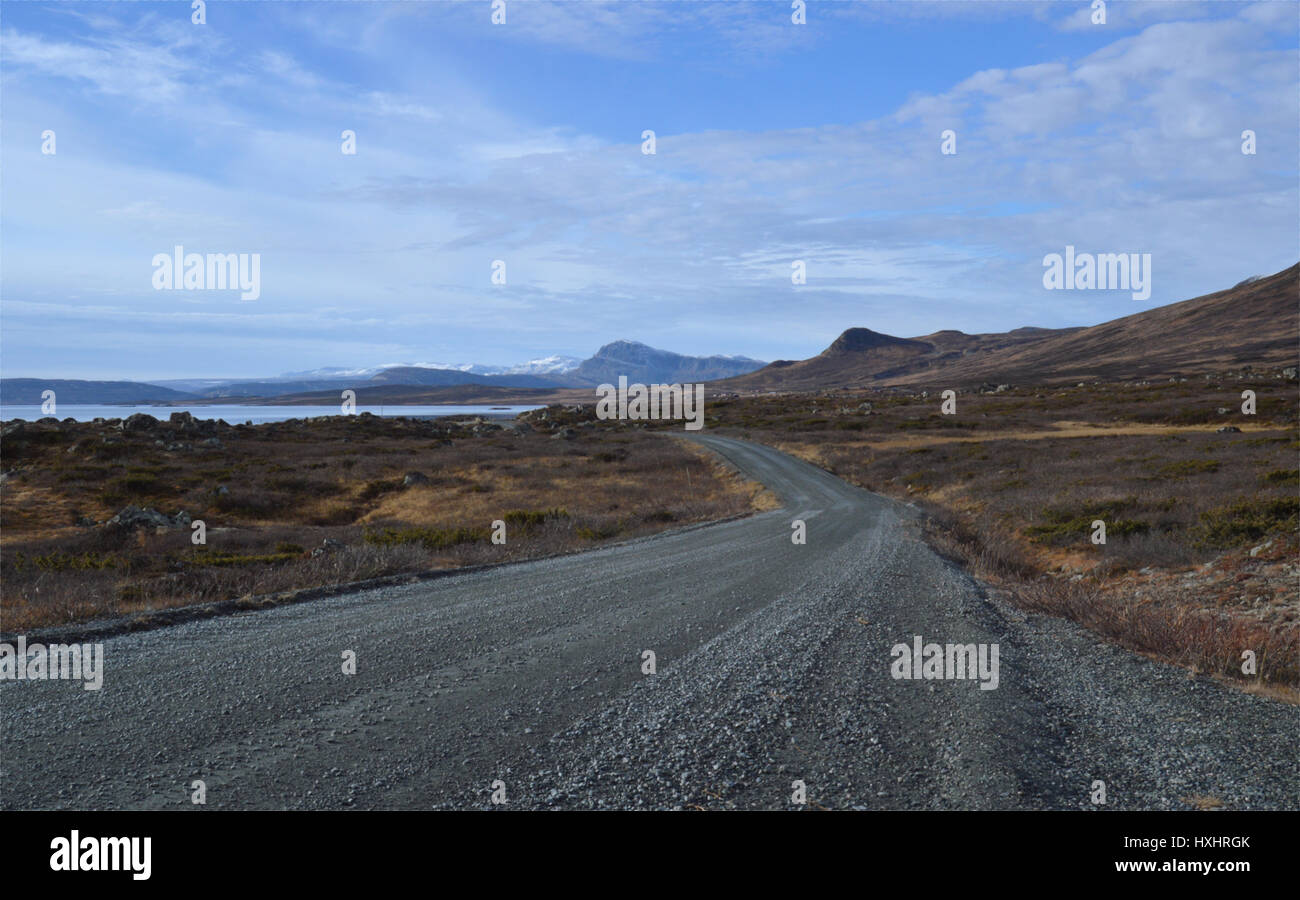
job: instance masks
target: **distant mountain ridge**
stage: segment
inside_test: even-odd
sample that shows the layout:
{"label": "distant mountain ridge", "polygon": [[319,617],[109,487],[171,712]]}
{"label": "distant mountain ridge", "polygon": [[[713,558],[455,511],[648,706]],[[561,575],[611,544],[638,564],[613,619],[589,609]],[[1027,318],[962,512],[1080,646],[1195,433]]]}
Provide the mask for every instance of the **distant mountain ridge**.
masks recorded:
{"label": "distant mountain ridge", "polygon": [[415,367],[388,367],[365,381],[368,386],[387,385],[449,386],[471,384],[490,386],[534,388],[565,386],[559,377],[524,374],[504,375],[488,375],[452,370]]}
{"label": "distant mountain ridge", "polygon": [[532,375],[561,374],[575,368],[583,361],[579,358],[560,355],[553,355],[510,366],[456,363],[450,364],[429,362],[388,364],[364,368],[326,367],[306,371],[286,373],[276,379],[262,379],[269,381],[282,379],[305,380],[324,378],[341,378],[370,377],[395,369],[430,369],[461,372],[478,375]]}
{"label": "distant mountain ridge", "polygon": [[601,346],[594,355],[566,375],[584,387],[615,382],[623,375],[631,382],[669,384],[712,381],[744,374],[761,368],[767,363],[741,356],[724,356],[694,357],[657,349],[636,341],[620,340]]}
{"label": "distant mountain ridge", "polygon": [[[450,368],[430,364],[412,365],[389,365],[359,369],[328,367],[266,379],[239,380],[193,387],[191,392],[206,398],[284,396],[350,388],[406,385],[432,387],[448,387],[460,385],[533,389],[586,387],[614,381],[621,375],[648,383],[667,383],[705,381],[743,374],[762,367],[766,363],[741,356],[694,357],[657,349],[642,343],[624,340],[606,344],[587,360],[555,355],[514,366],[459,365]],[[167,386],[178,388],[192,383],[181,380],[167,382]]]}
{"label": "distant mountain ridge", "polygon": [[899,338],[862,328],[848,328],[820,355],[801,361],[777,361],[758,371],[714,384],[715,389],[740,391],[819,390],[849,387],[904,385],[958,387],[990,382],[1047,383],[1082,380],[1168,377],[1244,367],[1295,367],[1300,353],[1300,268],[1299,264],[1271,276],[1246,279],[1232,288],[1137,313],[1094,326],[1051,329],[1026,327],[1003,333],[975,334],[946,330],[915,338]]}
{"label": "distant mountain ridge", "polygon": [[648,384],[709,382],[713,391],[804,391],[873,386],[959,387],[990,382],[1045,384],[1094,379],[1159,378],[1246,367],[1295,368],[1300,354],[1300,268],[1300,263],[1272,276],[1249,278],[1228,289],[1091,326],[1056,329],[1024,327],[1003,333],[971,334],[946,329],[916,338],[902,338],[859,327],[847,329],[820,354],[806,360],[778,360],[769,364],[742,356],[691,357],[625,340],[610,342],[576,365],[567,357],[549,357],[511,368],[528,371],[489,373],[421,366],[383,366],[370,370],[327,368],[264,379],[179,379],[158,383],[20,378],[0,378],[0,400],[9,405],[40,405],[43,390],[54,389],[59,403],[154,404],[209,403],[220,399],[299,402],[333,400],[344,388],[387,402],[472,402],[453,398],[576,397],[579,391],[626,378]]}
{"label": "distant mountain ridge", "polygon": [[0,378],[0,400],[6,405],[42,405],[44,390],[54,390],[56,404],[135,404],[180,403],[196,399],[194,395],[154,385],[127,381],[89,381],[66,379]]}
{"label": "distant mountain ridge", "polygon": [[[616,380],[621,375],[650,384],[705,381],[750,372],[766,364],[761,361],[729,356],[693,357],[656,349],[638,342],[617,341],[602,347],[585,362],[558,354],[514,366],[463,365],[452,368],[423,365],[388,365],[365,368],[327,367],[266,378],[211,379],[170,379],[153,383],[79,380],[0,379],[0,401],[13,405],[40,404],[40,393],[56,383],[58,401],[78,403],[139,404],[286,399],[346,390],[409,388],[439,389],[460,387],[489,389],[556,390],[588,387]],[[429,393],[413,390],[405,393],[415,396]]]}

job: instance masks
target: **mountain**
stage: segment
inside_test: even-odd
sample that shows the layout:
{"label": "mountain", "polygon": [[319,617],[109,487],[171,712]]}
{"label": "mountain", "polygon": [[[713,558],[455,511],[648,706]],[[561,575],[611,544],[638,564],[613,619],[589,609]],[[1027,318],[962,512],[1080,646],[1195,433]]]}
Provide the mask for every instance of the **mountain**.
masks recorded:
{"label": "mountain", "polygon": [[811,390],[885,383],[912,373],[935,371],[964,358],[1037,341],[1048,335],[1077,330],[1065,328],[1059,332],[1047,329],[1023,328],[1010,332],[972,335],[954,330],[946,330],[918,338],[900,338],[863,328],[849,328],[817,357],[800,361],[777,361],[754,373],[720,382],[714,387],[738,390]]}
{"label": "mountain", "polygon": [[[978,356],[969,356],[946,367],[942,377],[968,383],[977,381],[1040,382],[1172,377],[1247,367],[1278,368],[1297,366],[1300,344],[1300,263],[1275,275],[1245,281],[1235,287],[1127,316],[1091,327],[1046,333],[1041,339]],[[914,383],[927,377],[925,373],[912,373],[897,380]]]}
{"label": "mountain", "polygon": [[[496,374],[518,374],[553,375],[566,373],[578,367],[583,361],[575,357],[553,355],[547,357],[531,360],[523,364],[505,368]],[[486,374],[494,374],[490,372]]]}
{"label": "mountain", "polygon": [[743,357],[692,357],[658,350],[636,342],[620,341],[604,346],[588,361],[555,354],[512,366],[420,364],[353,368],[333,366],[263,378],[181,378],[150,383],[25,379],[0,379],[5,404],[39,404],[41,392],[53,387],[59,401],[77,403],[172,403],[228,401],[334,402],[342,390],[351,389],[377,398],[377,402],[424,402],[436,396],[442,402],[475,402],[472,398],[495,399],[499,395],[519,395],[522,402],[531,402],[533,394],[576,399],[565,391],[616,381],[620,374],[644,383],[672,383],[711,380],[752,371],[766,364]]}
{"label": "mountain", "polygon": [[456,363],[452,364],[430,362],[389,364],[364,368],[326,367],[299,372],[286,373],[274,379],[262,379],[267,381],[288,380],[302,380],[369,377],[396,369],[427,369],[459,372],[480,375],[546,375],[561,374],[577,367],[582,361],[578,358],[559,355],[553,355],[510,366]]}
{"label": "mountain", "polygon": [[195,389],[194,394],[205,399],[239,399],[251,397],[269,397],[310,391],[341,390],[354,387],[367,381],[363,378],[339,378],[341,379],[287,380],[240,380],[221,383],[211,387]]}
{"label": "mountain", "polygon": [[206,378],[162,380],[150,383],[209,399],[226,399],[285,396],[312,392],[339,391],[372,383],[426,385],[494,384],[508,387],[549,388],[571,384],[560,376],[576,367],[582,361],[572,357],[553,355],[512,366],[425,363],[413,364],[390,364],[368,367],[331,366],[261,378]]}
{"label": "mountain", "polygon": [[[472,383],[444,386],[397,384],[367,384],[356,389],[356,401],[359,406],[376,405],[484,405],[497,404],[542,405],[552,403],[573,403],[590,402],[592,397],[590,389],[556,389],[514,388],[506,386]],[[249,405],[338,405],[340,396],[334,392],[314,392],[267,398],[247,400]]]}
{"label": "mountain", "polygon": [[487,375],[454,370],[417,367],[394,367],[385,369],[364,382],[368,386],[383,385],[446,386],[471,384],[518,388],[554,388],[562,383],[564,377],[548,377],[524,374],[514,375]]}
{"label": "mountain", "polygon": [[[308,370],[284,373],[279,376],[261,380],[270,381],[306,381],[322,379],[361,378],[367,378],[388,367],[384,366],[360,367],[362,368],[331,366]],[[431,367],[441,367],[434,364],[427,364]],[[426,364],[411,364],[422,366]]]}
{"label": "mountain", "polygon": [[961,387],[990,382],[1042,383],[1180,376],[1245,367],[1274,368],[1296,367],[1300,348],[1300,268],[1300,263],[1274,275],[1247,278],[1231,288],[1088,327],[1053,329],[1022,327],[1003,333],[969,334],[949,329],[914,338],[901,338],[858,327],[847,329],[825,351],[808,360],[766,363],[741,356],[690,357],[622,339],[605,345],[586,361],[555,355],[512,367],[387,365],[366,369],[331,367],[263,379],[179,379],[158,383],[0,378],[0,400],[9,405],[40,404],[42,391],[53,388],[60,403],[161,404],[225,399],[282,398],[293,403],[336,398],[343,389],[365,390],[385,402],[432,402],[474,402],[470,398],[518,397],[525,403],[544,395],[577,399],[576,388],[587,389],[625,376],[632,382],[669,384],[703,382],[720,391],[817,390],[850,387],[899,385]]}
{"label": "mountain", "polygon": [[[288,397],[302,394],[328,392],[336,394],[342,390],[384,385],[402,385],[421,386],[492,385],[511,388],[553,388],[563,385],[562,376],[552,377],[536,375],[483,375],[461,370],[433,368],[418,366],[386,366],[373,371],[370,375],[361,374],[345,377],[302,379],[237,380],[196,388],[194,394],[208,400]],[[363,373],[367,370],[336,369],[340,372],[350,371]]]}
{"label": "mountain", "polygon": [[[518,371],[486,374],[457,369],[416,366],[383,366],[367,379],[355,379],[344,386],[356,389],[358,403],[392,403],[573,402],[589,399],[590,388],[603,383],[616,383],[620,375],[645,383],[682,383],[712,380],[755,370],[766,364],[757,360],[727,356],[693,357],[659,350],[637,342],[619,341],[601,347],[594,356],[575,367],[569,357],[550,357],[512,368]],[[262,382],[265,397],[289,404],[336,402],[338,385],[326,388],[297,386],[292,392]],[[315,370],[322,373],[335,370]]]}
{"label": "mountain", "polygon": [[39,405],[43,402],[42,393],[47,390],[54,390],[56,404],[135,404],[182,403],[194,399],[194,395],[150,384],[127,381],[101,381],[23,378],[2,378],[0,382],[0,403],[7,405]]}
{"label": "mountain", "polygon": [[1300,292],[1300,263],[1272,276],[1248,279],[1232,288],[1092,326],[1059,329],[1019,328],[1009,332],[970,335],[950,329],[915,338],[899,338],[860,328],[850,328],[817,357],[800,361],[777,361],[760,370],[711,385],[720,390],[808,390],[885,385],[968,386],[987,382],[1046,383],[1096,379],[1157,378],[1244,367],[1278,368],[1296,365],[1300,344],[1300,317],[1296,313]]}
{"label": "mountain", "polygon": [[619,376],[626,376],[630,382],[669,384],[711,381],[744,374],[763,367],[766,363],[741,356],[723,356],[693,357],[656,349],[639,342],[622,340],[604,345],[592,356],[564,376],[571,383],[592,386],[604,383],[616,384]]}

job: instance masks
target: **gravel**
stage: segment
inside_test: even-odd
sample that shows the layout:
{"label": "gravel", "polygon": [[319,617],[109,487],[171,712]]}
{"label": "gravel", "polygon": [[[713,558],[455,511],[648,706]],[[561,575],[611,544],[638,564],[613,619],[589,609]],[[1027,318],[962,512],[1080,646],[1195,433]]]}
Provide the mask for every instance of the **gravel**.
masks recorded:
{"label": "gravel", "polygon": [[[1065,621],[1023,613],[1005,603],[925,546],[914,509],[863,491],[775,450],[725,438],[695,437],[774,490],[786,508],[706,527],[691,527],[594,551],[108,638],[102,691],[86,691],[76,682],[0,682],[0,805],[4,808],[189,808],[193,780],[203,779],[211,808],[830,808],[883,809],[1092,808],[1093,781],[1104,781],[1108,808],[1179,808],[1208,797],[1228,808],[1300,808],[1300,710],[1128,653]],[[940,643],[997,643],[1001,665],[997,690],[983,690],[972,680],[894,680],[890,648],[915,636]],[[790,541],[794,518],[807,522],[807,544]],[[656,654],[657,675],[642,674],[644,650]],[[356,675],[342,674],[342,654],[356,652]],[[806,785],[806,805],[792,802],[796,780]],[[491,802],[496,781],[503,783],[505,803]]]}

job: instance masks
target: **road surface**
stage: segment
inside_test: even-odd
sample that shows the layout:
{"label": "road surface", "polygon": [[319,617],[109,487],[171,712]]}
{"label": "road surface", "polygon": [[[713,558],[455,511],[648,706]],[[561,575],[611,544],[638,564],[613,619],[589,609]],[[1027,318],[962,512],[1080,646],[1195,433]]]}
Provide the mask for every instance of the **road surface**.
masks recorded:
{"label": "road surface", "polygon": [[[1020,612],[996,599],[921,542],[914,511],[769,448],[719,437],[697,439],[776,492],[785,509],[571,555],[116,637],[104,641],[104,687],[96,692],[66,681],[0,683],[0,805],[6,808],[195,808],[191,782],[206,783],[206,808],[796,808],[801,784],[807,808],[1090,808],[1103,781],[1108,808],[1179,808],[1197,798],[1213,798],[1229,808],[1300,807],[1296,708],[1229,689],[1114,647],[1066,622]],[[997,689],[971,679],[894,679],[891,647],[924,641],[999,646]],[[342,673],[343,652],[356,652],[356,675]],[[791,541],[794,519],[806,523],[806,544]],[[646,650],[654,651],[657,675],[643,674]]]}

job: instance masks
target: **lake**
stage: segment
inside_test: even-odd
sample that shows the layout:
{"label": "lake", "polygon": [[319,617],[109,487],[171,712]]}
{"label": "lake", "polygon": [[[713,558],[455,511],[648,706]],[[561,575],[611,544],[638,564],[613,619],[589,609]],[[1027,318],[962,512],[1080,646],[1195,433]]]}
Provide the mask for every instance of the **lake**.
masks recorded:
{"label": "lake", "polygon": [[[59,403],[55,417],[61,419],[70,418],[84,422],[99,418],[124,418],[136,413],[144,413],[165,421],[173,412],[189,412],[197,418],[224,420],[230,424],[277,422],[295,418],[307,418],[341,415],[339,404],[323,406],[225,405],[188,405],[166,406],[133,405],[71,404]],[[377,416],[395,417],[400,416],[424,418],[455,415],[469,415],[511,417],[521,412],[542,407],[535,405],[512,405],[496,406],[478,405],[456,406],[443,405],[409,406],[388,405],[384,406],[357,406],[356,413],[369,412]],[[0,420],[20,419],[31,421],[46,417],[39,405],[14,405],[0,407]]]}

